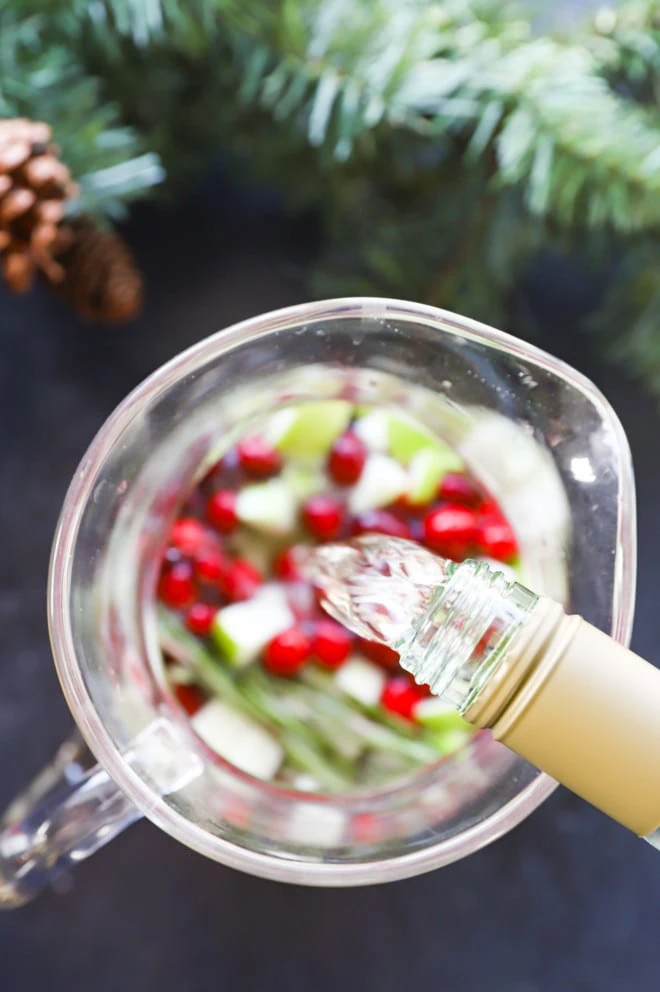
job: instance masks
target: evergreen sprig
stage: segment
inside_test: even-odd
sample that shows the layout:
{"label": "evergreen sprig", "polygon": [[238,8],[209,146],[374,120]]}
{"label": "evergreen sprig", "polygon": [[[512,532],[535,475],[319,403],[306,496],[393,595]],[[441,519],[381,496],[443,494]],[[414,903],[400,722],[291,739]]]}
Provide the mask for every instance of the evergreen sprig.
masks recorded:
{"label": "evergreen sprig", "polygon": [[49,120],[65,158],[84,190],[84,209],[115,213],[131,196],[144,195],[160,177],[160,159],[172,181],[185,181],[220,152],[242,177],[248,172],[286,190],[293,204],[315,205],[324,220],[326,252],[314,282],[319,292],[373,291],[421,297],[520,331],[516,286],[540,246],[616,262],[599,325],[607,329],[615,351],[660,391],[660,265],[655,244],[660,218],[660,0],[630,0],[615,10],[603,10],[573,38],[537,34],[516,4],[482,0],[270,0],[68,0],[7,0],[0,8],[0,113]]}

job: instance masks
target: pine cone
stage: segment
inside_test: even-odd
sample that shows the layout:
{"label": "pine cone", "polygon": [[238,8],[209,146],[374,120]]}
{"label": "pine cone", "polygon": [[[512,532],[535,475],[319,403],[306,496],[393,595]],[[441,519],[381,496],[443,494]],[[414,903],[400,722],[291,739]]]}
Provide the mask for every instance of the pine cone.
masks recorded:
{"label": "pine cone", "polygon": [[24,292],[31,286],[36,270],[42,269],[51,283],[63,279],[64,271],[53,258],[60,246],[60,233],[58,225],[64,213],[66,202],[77,194],[77,189],[66,166],[58,158],[58,148],[51,143],[51,129],[47,124],[23,119],[0,119],[0,262],[5,280],[10,288],[17,292]]}
{"label": "pine cone", "polygon": [[88,320],[115,323],[125,321],[135,316],[141,308],[143,291],[142,277],[125,242],[117,233],[104,231],[88,218],[82,218],[60,225],[60,242],[62,246],[57,253],[57,263],[62,269],[63,277],[53,283],[57,292],[79,315]]}

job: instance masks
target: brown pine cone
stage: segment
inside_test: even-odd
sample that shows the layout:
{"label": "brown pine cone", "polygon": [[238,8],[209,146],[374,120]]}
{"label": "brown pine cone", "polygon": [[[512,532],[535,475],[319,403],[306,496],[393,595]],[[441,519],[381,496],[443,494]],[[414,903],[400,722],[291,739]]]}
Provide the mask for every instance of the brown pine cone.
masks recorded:
{"label": "brown pine cone", "polygon": [[65,274],[54,258],[59,242],[58,225],[64,214],[66,202],[77,195],[77,189],[66,166],[58,158],[58,148],[51,143],[51,129],[47,124],[23,119],[0,119],[0,261],[6,284],[16,292],[24,292],[29,288],[38,269],[43,270],[50,282],[58,282]]}
{"label": "brown pine cone", "polygon": [[61,224],[59,237],[63,247],[56,252],[56,260],[63,273],[62,278],[52,282],[58,294],[84,319],[109,323],[119,323],[135,317],[141,308],[143,292],[142,277],[126,244],[119,234],[102,230],[88,217]]}

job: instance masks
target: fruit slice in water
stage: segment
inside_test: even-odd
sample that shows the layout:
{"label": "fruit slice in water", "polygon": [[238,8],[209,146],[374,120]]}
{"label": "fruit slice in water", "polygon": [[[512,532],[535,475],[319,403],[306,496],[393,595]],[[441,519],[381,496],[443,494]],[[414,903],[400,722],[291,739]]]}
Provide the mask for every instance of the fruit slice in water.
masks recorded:
{"label": "fruit slice in water", "polygon": [[218,611],[214,620],[211,633],[216,645],[230,664],[236,668],[244,667],[254,661],[269,642],[280,633],[294,625],[295,618],[289,607],[283,590],[273,586],[267,586],[249,600],[233,604]]}
{"label": "fruit slice in water", "polygon": [[[437,448],[441,443],[445,447],[434,434],[415,421],[402,414],[389,413],[389,450],[393,457],[402,462],[408,463],[413,456],[423,449],[431,447]],[[454,456],[456,460],[456,466],[460,468],[462,464],[458,456]]]}
{"label": "fruit slice in water", "polygon": [[435,497],[440,482],[447,473],[455,470],[457,466],[457,456],[452,450],[443,445],[435,447],[427,447],[417,452],[411,459],[408,467],[409,481],[408,499],[411,504],[419,506],[426,505]]}
{"label": "fruit slice in water", "polygon": [[442,700],[436,697],[428,697],[417,702],[412,710],[415,721],[426,727],[435,731],[462,731],[469,734],[473,731],[473,727],[463,719],[457,711]]}
{"label": "fruit slice in water", "polygon": [[287,536],[294,530],[297,518],[297,500],[291,489],[283,479],[278,478],[262,483],[246,486],[239,492],[236,502],[236,513],[239,520],[268,535]]}
{"label": "fruit slice in water", "polygon": [[372,453],[367,460],[359,480],[350,493],[348,501],[349,510],[354,514],[363,513],[367,511],[385,506],[394,501],[407,490],[409,482],[406,472],[398,462],[386,455],[378,453]]}
{"label": "fruit slice in water", "polygon": [[370,452],[387,452],[389,445],[389,415],[383,411],[371,411],[358,419],[355,424],[353,430]]}
{"label": "fruit slice in water", "polygon": [[334,677],[335,685],[348,695],[366,706],[376,706],[379,702],[386,680],[386,676],[382,669],[360,657],[356,656],[348,659],[338,671]]}
{"label": "fruit slice in water", "polygon": [[350,422],[353,412],[353,405],[347,400],[323,400],[302,403],[298,406],[279,411],[271,417],[266,430],[266,438],[280,451],[289,455],[304,458],[318,457],[326,454],[334,442],[344,431]]}
{"label": "fruit slice in water", "polygon": [[240,769],[260,779],[269,780],[276,774],[284,758],[283,748],[265,729],[242,714],[237,712],[218,699],[214,699],[201,707],[191,719],[192,728],[213,751]]}
{"label": "fruit slice in water", "polygon": [[443,453],[445,460],[445,471],[463,471],[463,463],[459,455],[431,431],[404,413],[387,410],[374,410],[359,418],[352,429],[372,452],[386,452],[402,464],[408,464],[415,455],[425,449],[432,449]]}

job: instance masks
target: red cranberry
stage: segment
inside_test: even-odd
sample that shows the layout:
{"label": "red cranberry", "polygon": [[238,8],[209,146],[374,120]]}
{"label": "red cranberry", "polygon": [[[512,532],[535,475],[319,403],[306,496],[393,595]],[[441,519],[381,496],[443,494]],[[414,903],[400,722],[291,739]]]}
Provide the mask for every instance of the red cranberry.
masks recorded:
{"label": "red cranberry", "polygon": [[502,562],[508,562],[515,558],[518,552],[517,541],[512,529],[506,520],[493,516],[487,516],[480,521],[477,538],[478,549],[485,555]]}
{"label": "red cranberry", "polygon": [[210,632],[216,612],[216,608],[206,603],[200,601],[192,604],[187,611],[185,619],[185,624],[189,631],[201,637],[206,637]]}
{"label": "red cranberry", "polygon": [[304,507],[303,514],[305,523],[314,536],[321,540],[333,540],[339,535],[343,521],[343,511],[339,502],[329,496],[319,495],[309,499]]}
{"label": "red cranberry", "polygon": [[236,559],[226,570],[220,581],[221,590],[231,602],[235,602],[249,599],[263,582],[263,577],[257,568],[249,561],[242,559]]}
{"label": "red cranberry", "polygon": [[274,638],[266,647],[263,658],[264,667],[274,674],[282,676],[292,676],[301,669],[310,657],[311,651],[311,644],[309,639],[299,627],[291,627]]}
{"label": "red cranberry", "polygon": [[260,437],[245,438],[238,444],[237,449],[240,465],[248,475],[257,478],[265,478],[275,474],[281,469],[282,459],[279,452]]}
{"label": "red cranberry", "polygon": [[175,564],[161,575],[158,587],[158,596],[167,606],[173,609],[178,609],[189,605],[195,599],[195,589],[192,566],[186,560]]}
{"label": "red cranberry", "polygon": [[407,523],[385,509],[375,509],[356,515],[353,525],[353,533],[357,535],[369,533],[376,533],[399,538],[411,538],[410,529]]}
{"label": "red cranberry", "polygon": [[205,701],[205,697],[199,688],[196,686],[184,683],[178,683],[172,687],[174,694],[179,704],[184,710],[188,716],[192,716],[201,708]]}
{"label": "red cranberry", "polygon": [[186,556],[193,556],[209,541],[209,536],[203,524],[198,520],[192,517],[182,517],[174,522],[170,534],[170,543]]}
{"label": "red cranberry", "polygon": [[464,474],[456,473],[447,473],[443,478],[438,490],[438,497],[448,502],[455,503],[464,504],[468,506],[476,506],[480,504],[483,498],[481,493],[472,480]]}
{"label": "red cranberry", "polygon": [[406,675],[397,675],[388,680],[381,695],[381,705],[390,712],[409,720],[413,718],[413,711],[417,702],[424,697],[424,693]]}
{"label": "red cranberry", "polygon": [[477,537],[477,518],[472,510],[457,504],[446,504],[430,511],[424,518],[424,540],[428,547],[435,552],[445,557],[460,561],[467,556]]}
{"label": "red cranberry", "polygon": [[227,561],[224,555],[217,549],[209,548],[198,553],[195,557],[194,564],[195,574],[198,579],[204,582],[214,584],[218,584],[225,572],[227,567]]}
{"label": "red cranberry", "polygon": [[357,435],[349,431],[338,438],[335,442],[331,450],[328,461],[328,471],[332,479],[340,485],[351,485],[357,482],[362,473],[367,456],[367,451],[365,445]]}
{"label": "red cranberry", "polygon": [[236,512],[236,493],[232,490],[219,490],[213,495],[209,499],[206,506],[206,513],[207,517],[214,527],[223,533],[229,533],[235,529],[238,523]]}
{"label": "red cranberry", "polygon": [[360,639],[359,644],[360,651],[370,660],[388,670],[396,670],[399,666],[399,655],[396,651],[381,643]]}
{"label": "red cranberry", "polygon": [[349,632],[338,623],[332,620],[320,620],[315,627],[312,650],[318,661],[328,668],[338,668],[348,657],[351,651],[353,638]]}
{"label": "red cranberry", "polygon": [[276,557],[273,564],[273,571],[275,576],[284,581],[297,581],[301,579],[301,575],[297,559],[298,555],[296,547],[292,546],[281,551]]}

